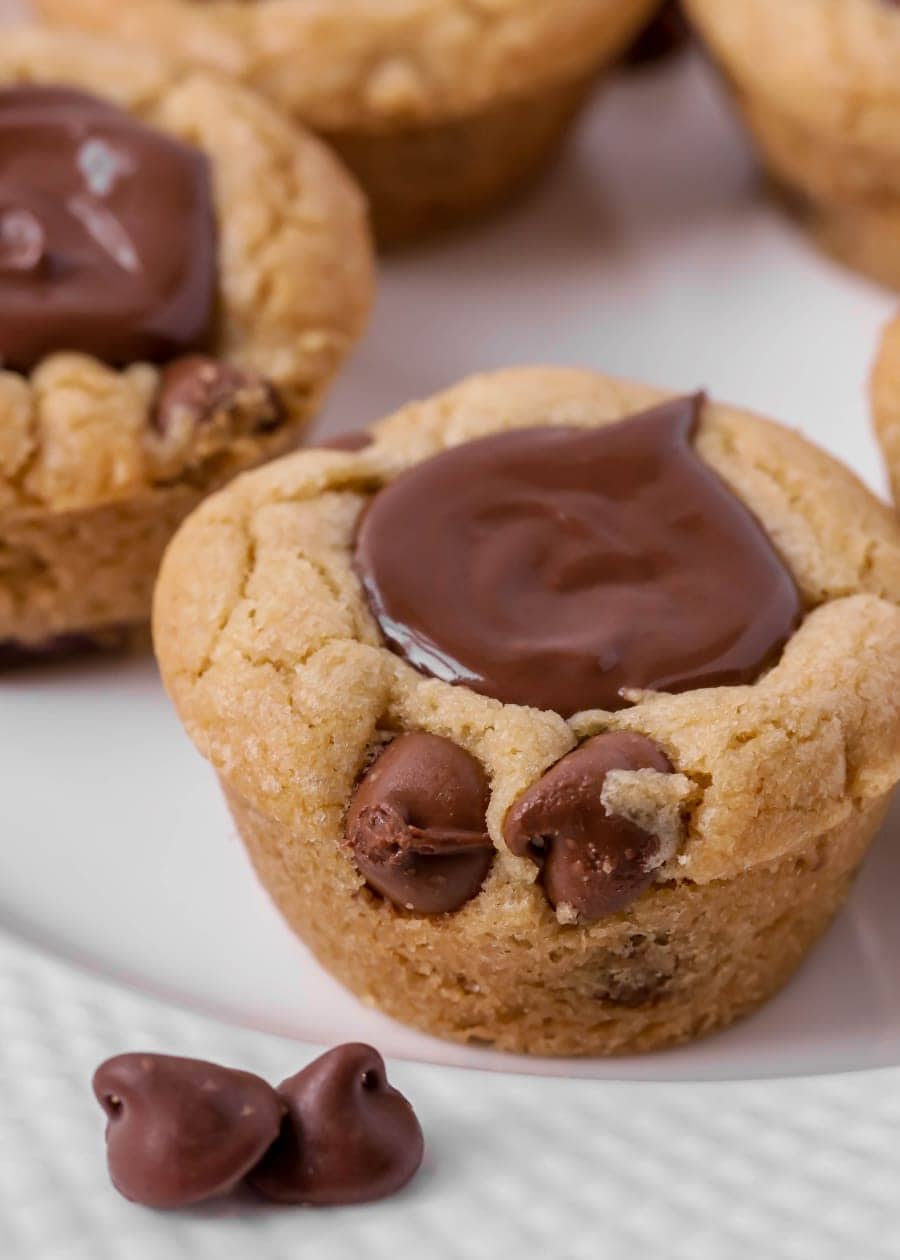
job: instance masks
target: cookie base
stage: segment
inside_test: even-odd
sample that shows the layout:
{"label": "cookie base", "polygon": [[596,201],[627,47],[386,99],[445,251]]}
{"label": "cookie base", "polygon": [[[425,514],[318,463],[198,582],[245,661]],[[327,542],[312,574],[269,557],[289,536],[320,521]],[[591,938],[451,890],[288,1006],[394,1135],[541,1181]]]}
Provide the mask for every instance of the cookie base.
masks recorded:
{"label": "cookie base", "polygon": [[26,642],[14,639],[0,641],[0,674],[18,669],[52,664],[86,656],[125,654],[149,650],[151,643],[148,626],[144,623],[133,624],[109,625],[86,631],[62,634],[37,642]]}
{"label": "cookie base", "polygon": [[900,157],[875,152],[863,146],[839,142],[796,122],[756,94],[736,93],[764,163],[789,206],[822,249],[858,271],[890,287],[900,289]]}
{"label": "cookie base", "polygon": [[459,119],[411,128],[380,132],[353,130],[326,132],[325,136],[360,182],[368,198],[376,236],[381,246],[397,246],[457,225],[499,207],[532,184],[556,155],[593,82],[594,74],[559,81],[530,96],[503,103]]}
{"label": "cookie base", "polygon": [[223,784],[230,809],[259,877],[287,921],[327,970],[367,1003],[404,1022],[440,1037],[521,1053],[552,1056],[620,1055],[671,1047],[720,1030],[761,1005],[787,981],[842,904],[859,865],[886,812],[889,795],[870,802],[800,851],[730,879],[700,885],[687,882],[657,887],[626,912],[587,928],[561,927],[534,886],[526,890],[539,908],[539,928],[518,935],[499,925],[495,933],[481,922],[472,904],[453,915],[424,918],[398,911],[347,876],[348,861],[330,837],[297,837]]}
{"label": "cookie base", "polygon": [[195,487],[180,486],[151,491],[135,499],[67,512],[27,511],[0,520],[0,537],[3,543],[0,565],[0,642],[15,642],[24,654],[41,651],[45,644],[62,636],[93,635],[111,627],[130,626],[148,621],[156,572],[170,537],[203,496]]}
{"label": "cookie base", "polygon": [[857,272],[893,289],[900,290],[900,197],[895,204],[887,202],[883,205],[821,205],[799,196],[795,189],[781,185],[779,190],[787,205],[821,250]]}

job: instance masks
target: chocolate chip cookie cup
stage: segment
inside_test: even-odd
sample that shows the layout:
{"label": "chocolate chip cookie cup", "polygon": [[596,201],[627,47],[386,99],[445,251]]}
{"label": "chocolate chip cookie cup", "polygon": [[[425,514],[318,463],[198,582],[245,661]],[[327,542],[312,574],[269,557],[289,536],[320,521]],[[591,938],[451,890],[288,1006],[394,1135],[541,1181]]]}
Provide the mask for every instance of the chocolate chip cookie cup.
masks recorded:
{"label": "chocolate chip cookie cup", "polygon": [[770,0],[685,0],[686,8],[731,83],[766,166],[821,245],[853,267],[894,287],[900,287],[900,101],[897,94],[897,69],[900,64],[900,6],[893,0]]}
{"label": "chocolate chip cookie cup", "polygon": [[459,0],[259,0],[134,0],[112,6],[105,0],[38,0],[37,11],[49,20],[114,34],[223,70],[263,92],[330,141],[360,180],[369,198],[377,232],[382,242],[401,242],[474,215],[500,203],[537,175],[556,151],[596,74],[617,59],[659,0],[510,0],[475,5]]}
{"label": "chocolate chip cookie cup", "polygon": [[244,478],[204,504],[175,538],[163,566],[155,604],[155,643],[166,685],[194,742],[215,767],[258,874],[287,920],[334,975],[370,1004],[436,1035],[544,1055],[617,1054],[673,1045],[723,1027],[765,1001],[791,974],[843,901],[900,774],[900,523],[844,468],[787,429],[703,397],[679,398],[586,372],[532,368],[475,378],[373,426],[371,443],[357,450],[304,451]]}
{"label": "chocolate chip cookie cup", "polygon": [[246,90],[205,73],[175,71],[164,59],[85,36],[23,30],[5,32],[0,53],[0,666],[93,644],[110,647],[146,633],[153,584],[163,549],[177,526],[204,495],[244,469],[292,448],[364,324],[372,286],[371,250],[361,195],[323,146]]}

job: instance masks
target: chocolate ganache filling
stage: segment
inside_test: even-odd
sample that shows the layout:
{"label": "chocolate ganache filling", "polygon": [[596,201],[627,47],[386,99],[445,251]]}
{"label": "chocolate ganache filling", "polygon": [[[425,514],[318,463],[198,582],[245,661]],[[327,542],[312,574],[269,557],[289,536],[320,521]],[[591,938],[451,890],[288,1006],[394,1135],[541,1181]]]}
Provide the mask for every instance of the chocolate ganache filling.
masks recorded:
{"label": "chocolate ganache filling", "polygon": [[361,521],[355,558],[369,601],[389,645],[420,671],[498,699],[572,715],[584,708],[622,709],[629,689],[681,690],[750,682],[773,663],[801,618],[802,604],[795,582],[754,515],[697,455],[691,442],[704,400],[702,395],[667,402],[620,422],[591,428],[541,427],[504,432],[455,447],[400,475],[376,496]]}
{"label": "chocolate ganache filling", "polygon": [[78,90],[25,84],[0,90],[0,367],[27,373],[49,353],[66,350],[87,353],[114,367],[141,360],[159,363],[207,345],[212,334],[217,288],[216,227],[209,167],[204,154],[138,121],[110,104]]}

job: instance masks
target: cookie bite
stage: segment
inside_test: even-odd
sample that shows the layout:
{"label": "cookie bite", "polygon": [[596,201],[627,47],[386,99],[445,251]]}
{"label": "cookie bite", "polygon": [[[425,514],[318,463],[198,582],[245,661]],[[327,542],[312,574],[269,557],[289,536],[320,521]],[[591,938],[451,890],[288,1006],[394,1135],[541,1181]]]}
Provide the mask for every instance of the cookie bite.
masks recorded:
{"label": "cookie bite", "polygon": [[729,80],[767,168],[823,247],[855,268],[891,286],[900,288],[900,102],[896,90],[900,51],[900,8],[895,0],[757,0],[684,0],[686,9]]}
{"label": "cookie bite", "polygon": [[484,212],[528,184],[552,158],[599,71],[614,63],[660,0],[518,0],[476,5],[461,0],[254,0],[134,0],[111,6],[107,0],[37,0],[35,8],[47,20],[124,37],[225,72],[261,91],[329,141],[353,171],[367,192],[378,237],[385,243],[402,242]]}
{"label": "cookie bite", "polygon": [[349,177],[321,144],[251,93],[208,73],[178,71],[162,58],[86,36],[18,29],[4,33],[0,56],[0,665],[134,639],[146,625],[158,562],[176,526],[205,495],[238,472],[292,448],[364,324],[372,288],[372,260],[362,199]]}
{"label": "cookie bite", "polygon": [[362,450],[299,452],[241,480],[203,505],[170,546],[155,602],[155,641],[164,679],[192,739],[215,767],[258,874],[290,924],[343,984],[393,1016],[444,1037],[551,1056],[624,1053],[672,1045],[718,1029],[757,1006],[785,982],[841,904],[900,775],[900,524],[844,467],[783,427],[698,395],[680,398],[585,371],[527,368],[478,377],[373,426]]}

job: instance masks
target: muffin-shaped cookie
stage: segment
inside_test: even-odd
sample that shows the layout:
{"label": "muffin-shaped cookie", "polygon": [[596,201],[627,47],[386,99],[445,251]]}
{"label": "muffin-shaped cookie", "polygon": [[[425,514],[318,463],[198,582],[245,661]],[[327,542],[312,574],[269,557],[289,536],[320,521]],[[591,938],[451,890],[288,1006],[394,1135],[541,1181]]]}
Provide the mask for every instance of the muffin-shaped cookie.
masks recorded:
{"label": "muffin-shaped cookie", "polygon": [[37,0],[37,11],[49,20],[120,35],[227,72],[261,90],[329,140],[359,178],[368,194],[377,231],[383,242],[398,242],[475,214],[506,198],[536,175],[555,151],[597,71],[616,60],[659,0],[499,0],[473,4],[465,0],[259,0],[135,0],[111,5],[108,0]]}
{"label": "muffin-shaped cookie", "polygon": [[374,426],[369,444],[355,450],[301,452],[242,479],[203,505],[174,540],[163,566],[155,606],[155,640],[165,682],[195,743],[216,768],[257,872],[291,925],[344,984],[392,1015],[442,1036],[544,1054],[617,1053],[671,1045],[719,1028],[758,1005],[786,980],[842,902],[900,773],[900,523],[844,468],[785,428],[700,397],[681,398],[585,372],[533,368],[476,378]]}
{"label": "muffin-shaped cookie", "polygon": [[247,90],[205,73],[176,71],[164,59],[86,36],[19,30],[5,32],[0,49],[0,665],[69,646],[127,640],[149,617],[152,587],[163,548],[179,523],[204,495],[237,472],[292,448],[365,321],[372,283],[371,254],[362,199],[352,182],[324,147]]}
{"label": "muffin-shaped cookie", "polygon": [[686,7],[732,84],[769,171],[786,190],[823,245],[857,269],[900,288],[900,97],[896,91],[900,61],[900,6],[893,0],[694,0],[685,0]]}

